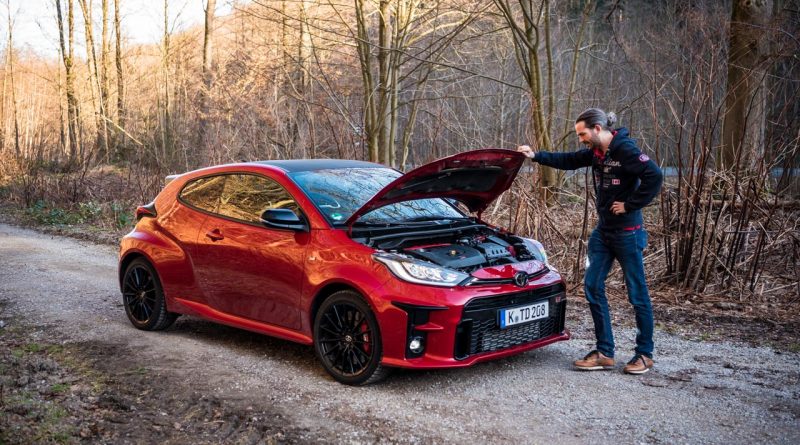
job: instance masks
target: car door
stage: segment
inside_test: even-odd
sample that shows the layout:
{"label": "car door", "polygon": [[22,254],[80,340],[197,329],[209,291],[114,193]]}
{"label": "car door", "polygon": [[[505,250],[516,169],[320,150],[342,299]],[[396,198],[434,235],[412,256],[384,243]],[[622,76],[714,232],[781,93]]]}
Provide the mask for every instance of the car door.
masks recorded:
{"label": "car door", "polygon": [[[180,298],[207,304],[207,299],[202,290],[193,269],[193,259],[197,249],[198,234],[209,214],[217,210],[225,179],[223,176],[207,176],[191,180],[184,185],[178,196],[178,201],[162,212],[160,220],[163,231],[174,241],[180,245],[186,256],[169,261],[180,266],[162,267],[162,278],[165,288],[169,288],[170,294]],[[166,257],[157,259],[162,265],[167,261]]]}
{"label": "car door", "polygon": [[311,236],[307,232],[267,228],[259,222],[264,210],[275,208],[288,208],[298,212],[298,206],[292,196],[274,179],[254,174],[228,174],[226,178],[218,209],[205,222],[199,234],[198,247],[194,260],[196,273],[212,307],[226,313],[293,329],[300,329],[300,297],[304,280],[304,257]]}

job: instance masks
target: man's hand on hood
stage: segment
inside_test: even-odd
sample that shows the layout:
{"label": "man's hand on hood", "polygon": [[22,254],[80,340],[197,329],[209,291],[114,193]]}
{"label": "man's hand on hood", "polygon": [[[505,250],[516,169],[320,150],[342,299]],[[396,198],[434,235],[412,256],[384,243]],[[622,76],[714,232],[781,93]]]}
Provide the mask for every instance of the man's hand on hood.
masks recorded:
{"label": "man's hand on hood", "polygon": [[535,152],[533,148],[528,145],[521,145],[517,147],[517,151],[522,153],[527,157],[533,159],[535,155]]}

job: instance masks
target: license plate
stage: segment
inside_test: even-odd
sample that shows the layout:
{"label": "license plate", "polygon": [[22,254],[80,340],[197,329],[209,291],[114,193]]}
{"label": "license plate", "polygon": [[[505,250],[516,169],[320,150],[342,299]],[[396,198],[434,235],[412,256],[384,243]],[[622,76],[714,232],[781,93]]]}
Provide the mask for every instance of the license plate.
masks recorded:
{"label": "license plate", "polygon": [[540,319],[549,317],[549,306],[547,301],[536,303],[529,305],[512,308],[507,308],[499,310],[500,329],[504,329],[508,327],[521,324]]}

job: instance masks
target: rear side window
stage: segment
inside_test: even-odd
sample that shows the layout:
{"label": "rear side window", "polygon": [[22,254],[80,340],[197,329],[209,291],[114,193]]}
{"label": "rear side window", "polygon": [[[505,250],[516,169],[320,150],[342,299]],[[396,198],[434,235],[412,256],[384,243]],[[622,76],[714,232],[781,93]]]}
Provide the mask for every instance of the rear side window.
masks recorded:
{"label": "rear side window", "polygon": [[217,212],[224,216],[248,222],[259,223],[261,215],[266,209],[290,209],[299,214],[299,209],[297,204],[290,194],[278,183],[271,179],[260,176],[243,174],[226,175],[227,177],[220,201],[220,206]]}
{"label": "rear side window", "polygon": [[196,208],[210,212],[218,212],[219,203],[225,181],[225,176],[211,176],[197,179],[186,184],[180,194],[180,199],[184,202]]}

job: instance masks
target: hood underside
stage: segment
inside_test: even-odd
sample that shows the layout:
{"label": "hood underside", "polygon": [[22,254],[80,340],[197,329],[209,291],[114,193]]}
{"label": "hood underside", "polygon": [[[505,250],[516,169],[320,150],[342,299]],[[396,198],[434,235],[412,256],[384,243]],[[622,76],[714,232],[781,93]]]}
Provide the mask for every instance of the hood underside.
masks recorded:
{"label": "hood underside", "polygon": [[492,202],[511,186],[526,157],[521,153],[512,150],[498,149],[485,149],[461,153],[437,160],[417,168],[396,179],[378,192],[346,221],[346,225],[351,225],[366,213],[389,204],[412,200],[434,198],[452,198],[464,204],[472,212],[482,213]]}

